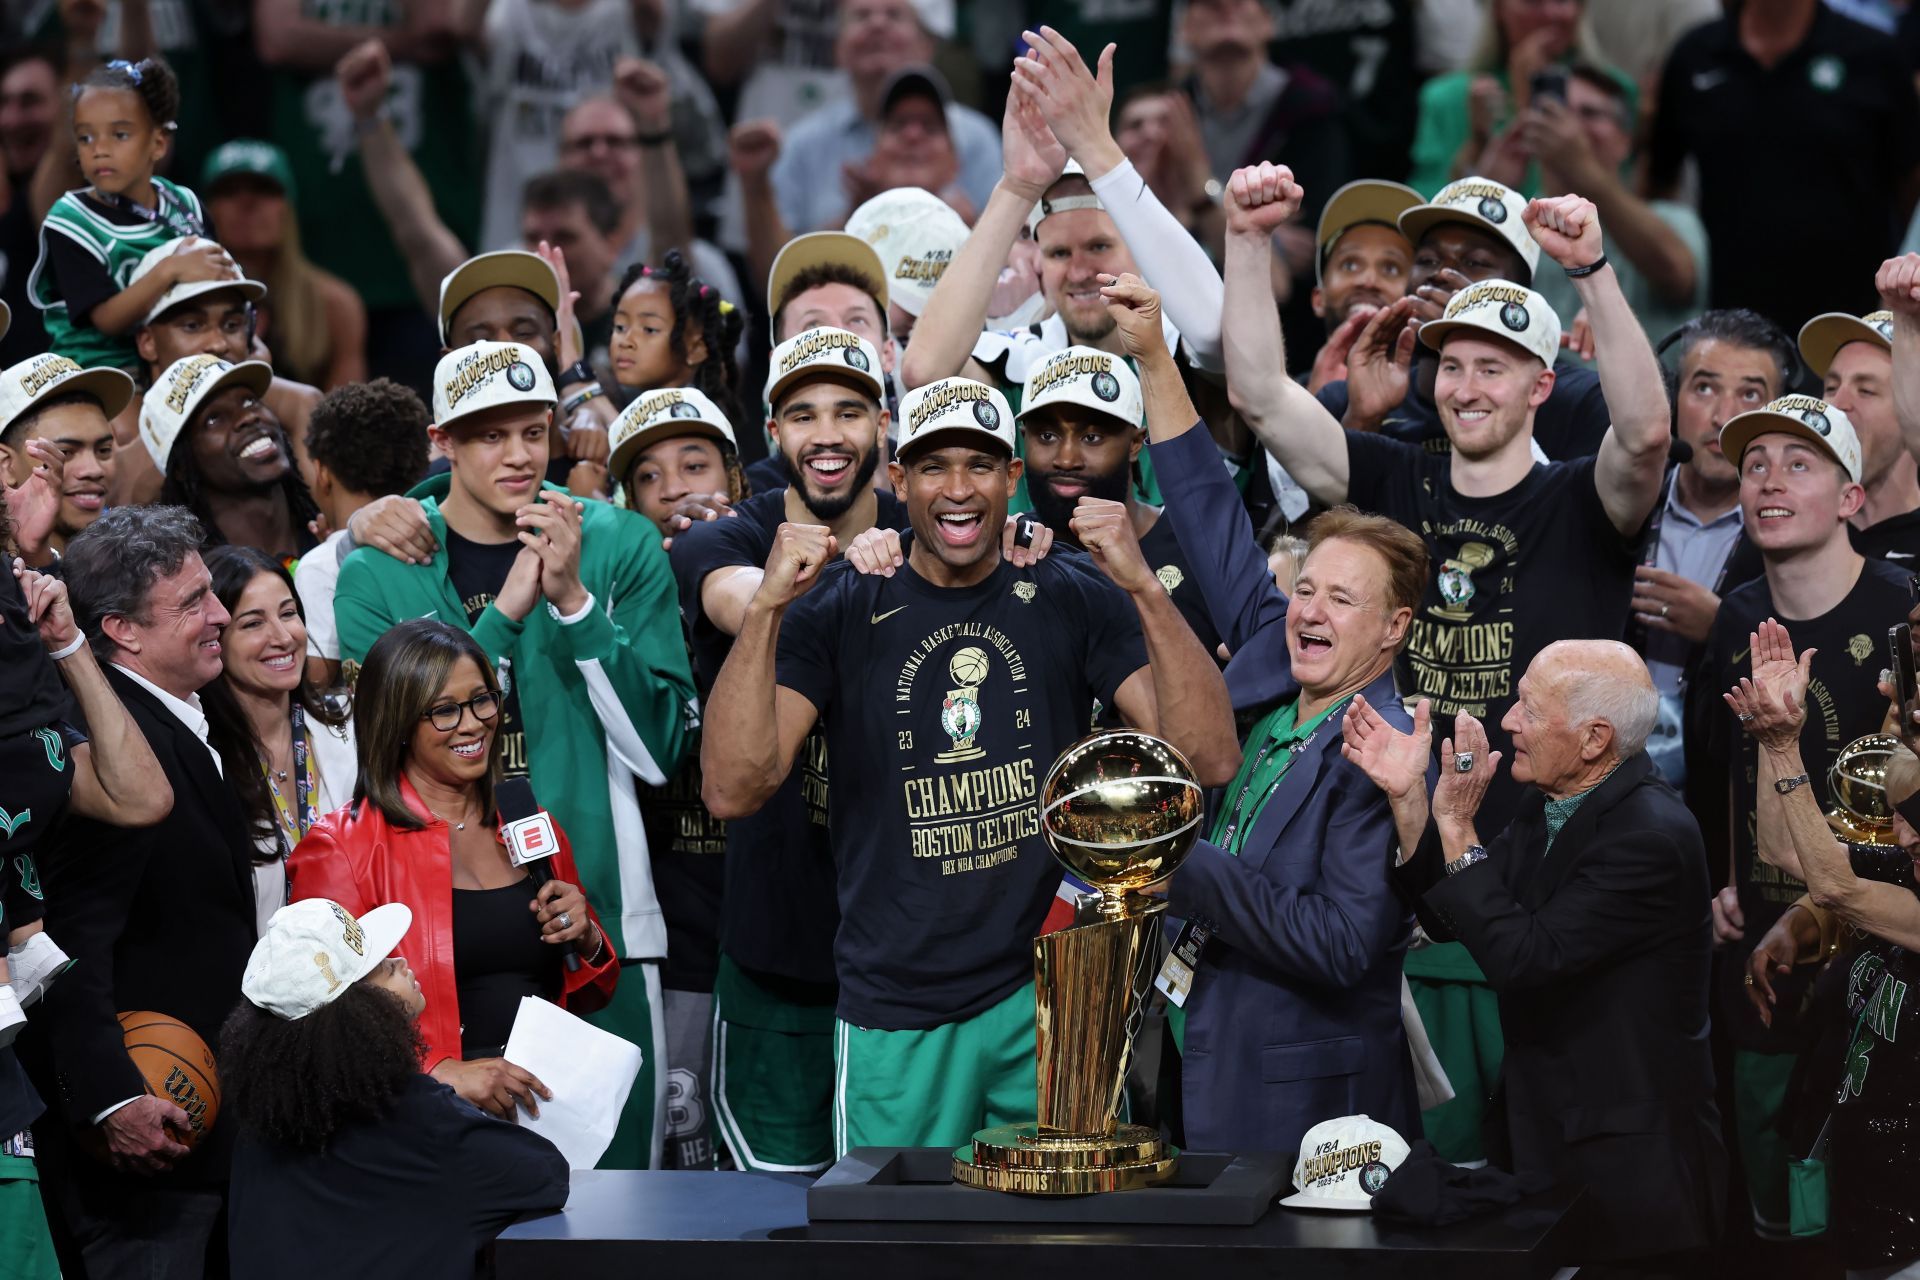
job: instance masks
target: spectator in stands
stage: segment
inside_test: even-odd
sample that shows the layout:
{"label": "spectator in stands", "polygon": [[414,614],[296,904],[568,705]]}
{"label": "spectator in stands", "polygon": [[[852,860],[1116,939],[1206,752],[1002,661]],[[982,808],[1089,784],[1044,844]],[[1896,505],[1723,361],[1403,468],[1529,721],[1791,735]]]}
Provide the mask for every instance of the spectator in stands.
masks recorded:
{"label": "spectator in stands", "polygon": [[614,238],[619,226],[619,210],[605,184],[590,173],[577,170],[559,170],[529,179],[523,192],[521,219],[522,248],[531,254],[548,245],[567,263],[573,313],[583,335],[582,359],[598,370],[606,366],[608,341],[612,330],[617,245]]}
{"label": "spectator in stands", "polygon": [[[1912,69],[1893,41],[1813,0],[1783,0],[1746,5],[1681,37],[1666,65],[1654,118],[1647,179],[1651,194],[1674,199],[1688,158],[1698,169],[1700,215],[1711,245],[1710,297],[1713,307],[1747,307],[1767,316],[1791,333],[1814,314],[1864,309],[1873,272],[1892,252],[1920,196],[1920,108]],[[1757,274],[1749,268],[1784,245],[1819,245],[1819,258],[1803,270]],[[1783,192],[1775,179],[1783,156],[1806,157],[1810,186],[1805,193]]]}
{"label": "spectator in stands", "polygon": [[17,516],[9,530],[14,551],[35,565],[47,563],[63,552],[71,539],[99,518],[107,503],[117,469],[111,421],[131,400],[132,380],[116,370],[83,371],[65,358],[45,353],[0,372],[0,478],[11,490],[28,484],[37,468],[49,468],[46,481],[58,484],[57,503],[45,530],[34,534],[40,545],[27,546]]}
{"label": "spectator in stands", "polygon": [[1114,138],[1159,200],[1197,238],[1209,243],[1218,238],[1217,208],[1208,192],[1212,175],[1192,100],[1182,91],[1162,83],[1152,83],[1125,90],[1115,102]]}
{"label": "spectator in stands", "polygon": [[0,365],[11,365],[47,349],[45,326],[28,296],[27,279],[38,250],[38,212],[34,198],[34,179],[61,125],[62,76],[57,53],[50,48],[27,46],[0,57],[0,164],[4,164],[5,202],[0,215],[0,254],[4,254],[4,268],[0,270],[0,300],[11,314],[11,326],[0,337]]}
{"label": "spectator in stands", "polygon": [[1894,391],[1892,338],[1894,323],[1891,311],[1879,311],[1862,316],[1835,312],[1812,319],[1800,330],[1798,348],[1810,372],[1823,381],[1822,397],[1846,413],[1860,439],[1864,501],[1850,521],[1851,544],[1864,555],[1912,567],[1920,558],[1920,479],[1899,423]]}
{"label": "spectator in stands", "polygon": [[546,1138],[481,1113],[419,1070],[419,1021],[427,1000],[409,964],[395,949],[413,922],[407,906],[397,902],[376,906],[358,919],[334,902],[316,899],[287,907],[263,933],[247,963],[241,1001],[223,1028],[220,1055],[228,1082],[225,1097],[240,1130],[228,1237],[233,1274],[323,1278],[350,1269],[354,1274],[465,1275],[478,1252],[517,1215],[563,1205],[570,1180],[565,1160]]}
{"label": "spectator in stands", "polygon": [[333,603],[341,562],[353,548],[349,531],[352,516],[383,497],[406,494],[427,472],[429,412],[411,389],[384,378],[368,383],[352,383],[327,394],[316,407],[307,427],[307,447],[314,475],[312,493],[327,528],[334,530],[320,545],[300,559],[294,577],[307,631],[307,679],[325,690],[340,684],[340,648]]}
{"label": "spectator in stands", "polygon": [[284,152],[270,142],[246,139],[226,143],[209,155],[199,186],[215,236],[230,253],[243,276],[265,283],[268,292],[259,307],[264,323],[260,327],[279,375],[326,389],[366,379],[366,309],[353,289],[338,277],[311,264],[301,246],[292,174]]}
{"label": "spectator in stands", "polygon": [[849,211],[880,193],[900,187],[917,187],[938,195],[969,221],[977,210],[958,183],[959,161],[949,123],[952,107],[951,92],[941,74],[931,66],[903,68],[891,78],[882,98],[877,141],[870,157],[856,168],[849,185],[855,190]]}
{"label": "spectator in stands", "polygon": [[[796,233],[826,228],[841,222],[848,210],[875,192],[857,184],[856,169],[871,156],[878,139],[884,93],[892,76],[904,67],[931,62],[935,43],[910,0],[840,0],[835,63],[847,75],[848,89],[792,123],[770,176],[783,222]],[[958,183],[976,209],[983,207],[999,171],[999,142],[989,121],[973,109],[955,103],[947,109],[948,128],[959,163]]]}

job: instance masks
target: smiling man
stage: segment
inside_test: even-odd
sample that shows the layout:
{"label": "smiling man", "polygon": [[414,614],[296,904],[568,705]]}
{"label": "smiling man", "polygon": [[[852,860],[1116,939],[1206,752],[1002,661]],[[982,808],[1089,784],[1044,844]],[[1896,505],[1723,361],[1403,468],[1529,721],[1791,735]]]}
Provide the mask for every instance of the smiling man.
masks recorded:
{"label": "smiling man", "polygon": [[525,344],[480,341],[447,353],[436,368],[431,440],[450,460],[449,472],[415,489],[436,549],[425,563],[410,563],[368,546],[353,551],[342,565],[334,604],[343,664],[351,678],[375,641],[395,622],[426,616],[466,627],[497,666],[505,697],[500,715],[504,773],[525,778],[572,839],[585,893],[599,908],[624,972],[611,1004],[590,1020],[644,1047],[647,1057],[603,1166],[631,1168],[658,1164],[666,1077],[659,966],[667,945],[635,781],[659,787],[677,767],[690,737],[693,687],[659,532],[640,515],[597,502],[580,503],[542,480],[552,447],[555,390],[541,354]]}
{"label": "smiling man", "polygon": [[41,556],[64,554],[68,541],[96,521],[105,508],[116,465],[111,418],[125,408],[133,392],[132,379],[116,369],[85,370],[63,357],[44,353],[0,372],[0,478],[11,488],[25,483],[41,461],[28,446],[35,440],[64,457],[60,501],[48,543]]}
{"label": "smiling man", "polygon": [[1042,841],[1035,804],[1040,780],[1057,754],[1085,731],[1095,701],[1186,751],[1204,785],[1224,784],[1240,762],[1224,682],[1141,555],[1123,504],[1083,497],[1072,528],[1092,558],[1061,551],[1024,570],[1002,557],[1000,533],[1019,472],[1011,410],[998,390],[966,378],[947,378],[917,389],[903,398],[900,455],[889,470],[913,526],[910,554],[892,575],[861,575],[851,564],[829,565],[839,543],[827,525],[783,523],[708,704],[702,760],[708,809],[730,820],[756,811],[779,791],[818,722],[835,765],[863,785],[835,790],[829,819],[842,920],[833,945],[839,988],[833,1132],[836,1154],[863,1145],[958,1146],[980,1127],[1030,1118],[1034,1109],[1032,944],[1061,876]]}
{"label": "smiling man", "polygon": [[1920,570],[1920,473],[1903,437],[1894,396],[1893,313],[1885,309],[1861,316],[1834,312],[1812,318],[1800,331],[1799,348],[1811,371],[1823,381],[1822,397],[1847,414],[1861,446],[1863,503],[1850,522],[1853,546],[1864,555],[1895,562],[1905,568]]}
{"label": "smiling man", "polygon": [[1787,1230],[1785,1162],[1791,1157],[1785,1114],[1788,1075],[1815,1028],[1796,1015],[1805,986],[1783,989],[1770,1026],[1764,1026],[1745,995],[1743,976],[1751,949],[1806,887],[1758,857],[1755,844],[1757,746],[1723,703],[1721,694],[1750,672],[1749,648],[1762,621],[1774,617],[1790,626],[1796,645],[1814,648],[1800,748],[1809,768],[1805,781],[1823,810],[1828,806],[1828,770],[1847,743],[1879,730],[1888,705],[1875,686],[1886,657],[1886,629],[1910,609],[1906,571],[1880,560],[1863,558],[1850,542],[1850,523],[1864,503],[1862,445],[1848,414],[1815,396],[1786,396],[1729,420],[1720,436],[1722,454],[1739,460],[1739,498],[1747,535],[1760,551],[1765,574],[1723,597],[1688,697],[1688,800],[1702,827],[1714,885],[1725,885],[1714,901],[1715,943],[1724,947],[1714,1014],[1734,1044],[1734,1114],[1758,1231]]}

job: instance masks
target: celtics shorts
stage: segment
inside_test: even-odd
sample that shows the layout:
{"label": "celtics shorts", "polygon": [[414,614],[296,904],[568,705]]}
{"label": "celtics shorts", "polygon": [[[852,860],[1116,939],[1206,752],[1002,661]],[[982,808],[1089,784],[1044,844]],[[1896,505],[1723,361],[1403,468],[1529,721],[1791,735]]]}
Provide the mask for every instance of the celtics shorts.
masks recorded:
{"label": "celtics shorts", "polygon": [[4,1242],[4,1254],[0,1258],[0,1275],[9,1280],[59,1280],[60,1272],[42,1205],[38,1171],[32,1157],[0,1153],[0,1242]]}
{"label": "celtics shorts", "polygon": [[1787,1117],[1789,1084],[1798,1058],[1794,1053],[1764,1053],[1735,1048],[1732,1057],[1734,1119],[1739,1151],[1748,1186],[1755,1232],[1765,1239],[1789,1238],[1788,1166],[1793,1157]]}
{"label": "celtics shorts", "polygon": [[832,1163],[833,1006],[795,1003],[767,989],[722,953],[715,979],[712,1006],[713,1101],[719,1134],[738,1168],[777,1172],[818,1173]]}
{"label": "celtics shorts", "polygon": [[1037,1107],[1034,986],[1030,982],[987,1009],[965,1020],[925,1030],[873,1030],[837,1020],[834,1051],[833,1145],[837,1157],[856,1147],[961,1147],[981,1128],[1034,1120]]}
{"label": "celtics shorts", "polygon": [[587,1021],[640,1047],[644,1059],[610,1145],[596,1166],[603,1169],[648,1169],[661,1167],[663,1132],[660,1122],[665,1113],[665,1089],[667,1081],[665,1024],[658,963],[647,961],[623,961],[612,1001],[607,1007],[585,1017]]}

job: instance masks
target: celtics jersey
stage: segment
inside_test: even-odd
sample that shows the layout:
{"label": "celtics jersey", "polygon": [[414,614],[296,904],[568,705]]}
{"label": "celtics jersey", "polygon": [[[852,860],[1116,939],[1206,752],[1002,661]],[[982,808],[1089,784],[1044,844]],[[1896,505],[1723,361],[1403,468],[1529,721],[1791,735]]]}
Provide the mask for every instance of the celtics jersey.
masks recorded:
{"label": "celtics jersey", "polygon": [[199,199],[190,189],[157,176],[152,179],[158,204],[152,211],[122,198],[98,196],[89,187],[66,192],[52,206],[41,228],[39,255],[28,281],[29,297],[42,312],[51,350],[85,367],[105,365],[128,369],[140,363],[131,335],[111,335],[75,318],[127,287],[138,263],[149,251],[181,236],[207,234]]}

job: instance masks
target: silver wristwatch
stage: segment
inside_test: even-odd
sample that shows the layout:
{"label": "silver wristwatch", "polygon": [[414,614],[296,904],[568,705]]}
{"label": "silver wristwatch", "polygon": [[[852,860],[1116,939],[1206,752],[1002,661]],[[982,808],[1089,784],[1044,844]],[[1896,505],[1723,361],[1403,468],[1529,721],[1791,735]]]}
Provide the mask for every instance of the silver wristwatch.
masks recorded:
{"label": "silver wristwatch", "polygon": [[1445,863],[1444,868],[1446,875],[1450,877],[1473,865],[1486,860],[1489,855],[1484,846],[1476,844],[1467,847],[1460,856]]}

